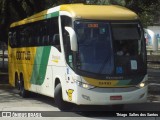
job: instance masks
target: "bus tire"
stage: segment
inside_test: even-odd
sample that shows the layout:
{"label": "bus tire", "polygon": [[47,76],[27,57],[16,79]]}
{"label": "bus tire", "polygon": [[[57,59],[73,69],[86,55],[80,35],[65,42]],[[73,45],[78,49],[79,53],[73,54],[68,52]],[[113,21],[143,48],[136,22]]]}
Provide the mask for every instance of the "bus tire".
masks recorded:
{"label": "bus tire", "polygon": [[20,80],[20,96],[24,97],[22,98],[27,98],[28,96],[28,92],[29,91],[25,90],[24,85],[24,81],[22,80]]}
{"label": "bus tire", "polygon": [[65,102],[62,97],[62,88],[60,82],[55,88],[54,97],[55,103],[60,110],[63,111],[68,111],[72,109],[73,108],[73,104],[71,103]]}
{"label": "bus tire", "polygon": [[15,75],[15,88],[19,90],[20,90],[20,82],[17,75]]}

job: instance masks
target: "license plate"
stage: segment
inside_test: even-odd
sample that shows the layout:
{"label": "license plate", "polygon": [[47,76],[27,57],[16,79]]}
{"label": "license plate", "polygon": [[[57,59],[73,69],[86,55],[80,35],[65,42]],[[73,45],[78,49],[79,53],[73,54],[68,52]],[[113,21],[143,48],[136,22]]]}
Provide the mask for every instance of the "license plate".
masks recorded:
{"label": "license plate", "polygon": [[110,96],[110,100],[122,100],[122,96]]}

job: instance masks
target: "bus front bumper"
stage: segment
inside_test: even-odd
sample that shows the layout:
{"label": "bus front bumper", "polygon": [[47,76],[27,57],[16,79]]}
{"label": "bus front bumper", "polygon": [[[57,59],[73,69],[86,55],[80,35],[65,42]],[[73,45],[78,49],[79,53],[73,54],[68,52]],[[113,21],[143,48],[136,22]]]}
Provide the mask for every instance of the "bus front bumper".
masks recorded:
{"label": "bus front bumper", "polygon": [[105,91],[106,91],[104,87],[103,89],[105,90],[103,91],[102,90],[101,88],[101,91],[97,91],[93,89],[90,90],[86,89],[83,88],[78,86],[77,89],[76,94],[75,92],[76,96],[75,94],[76,97],[74,102],[78,105],[109,105],[122,104],[139,103],[147,102],[147,98],[148,86],[146,86],[142,88],[127,92],[120,92],[122,91],[117,92],[104,92]]}

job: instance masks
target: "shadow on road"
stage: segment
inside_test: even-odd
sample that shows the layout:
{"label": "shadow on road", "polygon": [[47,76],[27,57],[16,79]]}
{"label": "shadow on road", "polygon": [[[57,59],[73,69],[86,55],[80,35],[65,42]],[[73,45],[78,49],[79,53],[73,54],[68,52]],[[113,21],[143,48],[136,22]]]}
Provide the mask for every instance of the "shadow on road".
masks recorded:
{"label": "shadow on road", "polygon": [[[131,112],[136,112],[155,111],[160,111],[160,103],[147,102],[149,103],[137,104],[130,104],[126,105],[124,109],[116,109],[111,106],[88,106],[90,105],[84,106],[79,106],[75,105],[74,109],[70,110],[72,111],[68,111],[62,112],[58,111],[52,112],[54,111],[48,112],[46,112],[47,116],[53,116],[53,114],[57,117],[86,117],[90,118],[99,117],[102,119],[104,118],[102,117],[111,117],[116,116],[116,113],[121,112],[121,113],[125,113],[130,111]],[[35,100],[34,104],[46,104],[50,105],[54,107],[56,107],[56,105],[54,103],[54,99],[52,98],[37,94],[33,93],[31,93],[29,98],[26,98],[24,99],[19,96],[19,92],[15,88],[11,87],[8,85],[3,85],[3,88],[0,84],[0,101],[1,103],[6,102],[22,102],[25,100]]]}
{"label": "shadow on road", "polygon": [[0,84],[0,103],[15,102],[15,101],[18,102],[23,101],[23,99],[19,97],[18,92],[16,89],[14,89],[8,85]]}
{"label": "shadow on road", "polygon": [[[116,112],[131,111],[160,111],[160,92],[156,92],[157,89],[155,86],[151,87],[149,87],[149,92],[150,94],[148,98],[149,98],[149,102],[148,103],[138,104],[129,104],[125,106],[123,110],[121,109],[116,109],[111,106],[79,106],[75,105],[74,109],[69,112],[68,114],[69,117],[73,115],[79,117],[77,116],[94,117],[107,117],[115,115]],[[43,103],[56,107],[56,106],[54,103],[54,99],[52,98],[37,94],[33,93],[30,93],[30,97],[28,98],[23,99],[23,98],[19,96],[19,91],[12,87],[8,85],[8,74],[1,74],[0,77],[0,103],[15,102],[21,102],[25,100],[33,100],[40,101],[33,104],[43,104]],[[154,82],[154,80],[160,80],[159,72],[150,70],[149,72],[150,82]],[[154,95],[159,95],[158,97]],[[65,112],[66,116],[68,115]],[[155,102],[153,102],[153,98]],[[156,90],[154,90],[155,88],[156,88]]]}

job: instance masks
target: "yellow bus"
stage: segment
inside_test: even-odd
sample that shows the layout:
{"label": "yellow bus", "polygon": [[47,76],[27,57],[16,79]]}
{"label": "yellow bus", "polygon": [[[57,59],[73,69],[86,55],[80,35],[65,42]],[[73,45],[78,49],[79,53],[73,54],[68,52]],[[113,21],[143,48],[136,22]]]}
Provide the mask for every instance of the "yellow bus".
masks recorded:
{"label": "yellow bus", "polygon": [[14,23],[10,26],[8,51],[9,57],[9,81],[11,85],[16,87],[20,90],[20,94],[22,97],[26,97],[28,92],[29,91],[52,97],[54,98],[56,104],[60,110],[65,110],[73,108],[73,104],[80,105],[113,105],[121,107],[126,104],[146,102],[147,98],[147,89],[148,91],[147,78],[146,51],[145,45],[144,32],[137,15],[128,9],[120,6],[112,5],[96,5],[74,4],[64,4],[41,12],[23,20]]}

